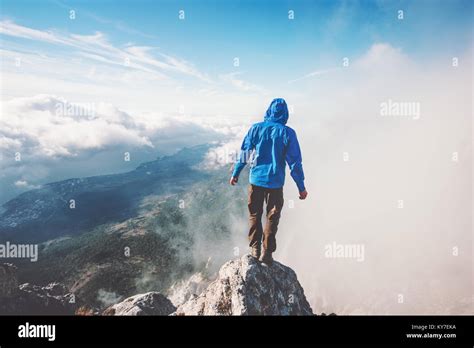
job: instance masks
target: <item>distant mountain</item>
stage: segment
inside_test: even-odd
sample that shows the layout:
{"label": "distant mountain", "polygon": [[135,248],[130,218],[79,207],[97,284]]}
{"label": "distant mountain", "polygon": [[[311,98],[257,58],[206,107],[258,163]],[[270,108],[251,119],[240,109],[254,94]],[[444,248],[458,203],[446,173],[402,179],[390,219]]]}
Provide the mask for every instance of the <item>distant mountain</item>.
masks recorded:
{"label": "distant mountain", "polygon": [[[19,243],[37,243],[64,236],[70,236],[79,234],[103,223],[124,221],[139,214],[145,197],[151,195],[158,195],[162,196],[183,192],[192,185],[209,177],[207,173],[192,168],[201,161],[209,148],[208,145],[201,145],[190,148],[186,148],[171,156],[167,156],[154,161],[142,164],[134,170],[127,173],[70,179],[45,185],[41,188],[28,191],[9,201],[3,205],[0,217],[0,241],[7,241]],[[70,203],[74,199],[75,209],[70,209]]]}
{"label": "distant mountain", "polygon": [[[176,154],[140,165],[137,169],[128,173],[67,180],[46,185],[41,189],[27,192],[10,201],[4,205],[5,210],[1,216],[0,239],[12,242],[39,243],[38,262],[32,262],[28,259],[6,259],[18,267],[18,282],[44,286],[56,282],[62,283],[83,307],[83,313],[95,313],[120,300],[138,293],[157,291],[165,293],[175,284],[198,272],[221,265],[225,261],[235,256],[235,250],[246,246],[246,184],[231,188],[228,184],[229,167],[208,171],[197,169],[209,147],[198,146],[184,149]],[[76,209],[69,209],[68,199],[76,199]],[[231,235],[237,231],[240,236],[237,241]],[[246,179],[246,173],[242,173],[242,184]]]}

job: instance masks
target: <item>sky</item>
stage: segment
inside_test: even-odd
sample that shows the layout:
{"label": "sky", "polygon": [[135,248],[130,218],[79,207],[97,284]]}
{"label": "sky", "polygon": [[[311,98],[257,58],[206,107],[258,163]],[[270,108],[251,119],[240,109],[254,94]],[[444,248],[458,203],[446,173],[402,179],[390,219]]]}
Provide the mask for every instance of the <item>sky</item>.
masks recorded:
{"label": "sky", "polygon": [[[441,1],[126,1],[19,1],[1,1],[0,28],[1,59],[0,178],[0,204],[24,191],[60,179],[128,171],[145,161],[190,145],[213,142],[217,145],[209,154],[211,164],[230,165],[226,155],[239,148],[241,140],[251,123],[260,121],[272,98],[285,97],[290,107],[289,125],[296,130],[302,149],[309,200],[301,202],[288,175],[285,195],[295,208],[286,207],[281,223],[277,258],[295,269],[312,306],[337,313],[472,313],[472,92],[473,1]],[[326,259],[324,246],[334,243],[365,245],[365,261]],[[381,111],[387,106],[415,105],[402,114],[390,107],[389,115]],[[131,162],[123,161],[124,151],[131,152]],[[405,303],[396,302],[400,293],[405,296]],[[21,153],[22,161],[14,161],[14,154]],[[452,249],[459,247],[459,257],[454,257]]]}
{"label": "sky", "polygon": [[[311,74],[340,67],[342,58],[356,59],[365,53],[374,43],[387,42],[419,60],[429,60],[435,53],[444,52],[447,58],[456,55],[470,39],[472,8],[470,1],[254,1],[139,1],[132,3],[128,1],[21,1],[3,1],[1,6],[3,69],[15,75],[14,79],[19,81],[19,73],[28,74],[28,86],[13,84],[2,90],[2,99],[41,93],[67,93],[76,99],[93,100],[92,92],[120,107],[137,110],[160,107],[168,111],[178,108],[175,104],[192,104],[195,112],[209,113],[209,100],[235,98],[243,95],[269,95],[275,91],[297,93],[305,88],[304,80],[299,79]],[[121,91],[112,96],[111,90],[134,88],[147,87],[153,89],[155,103],[135,95],[125,102]],[[15,57],[24,57],[22,67],[16,70]],[[231,106],[222,105],[219,109],[228,113]],[[398,19],[398,10],[403,10],[403,20]],[[179,18],[180,10],[184,11],[184,21]],[[294,19],[289,19],[289,11],[293,11]],[[70,18],[70,10],[74,11],[74,19]],[[237,57],[239,66],[233,66]],[[39,77],[31,82],[33,75]],[[287,82],[297,80],[299,84]],[[181,93],[174,93],[177,88]]]}

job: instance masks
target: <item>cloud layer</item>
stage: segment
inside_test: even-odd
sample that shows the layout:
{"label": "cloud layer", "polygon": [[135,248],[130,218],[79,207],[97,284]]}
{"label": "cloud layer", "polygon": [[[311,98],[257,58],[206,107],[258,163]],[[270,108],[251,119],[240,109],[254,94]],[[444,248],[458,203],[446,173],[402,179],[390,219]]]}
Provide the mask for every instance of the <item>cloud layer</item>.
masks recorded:
{"label": "cloud layer", "polygon": [[[295,104],[295,116],[288,122],[297,129],[301,144],[309,199],[303,202],[298,201],[293,183],[289,181],[285,187],[287,200],[293,200],[294,207],[286,206],[279,230],[277,258],[294,265],[312,305],[318,310],[343,314],[411,314],[472,313],[472,103],[471,49],[459,53],[460,66],[453,66],[451,57],[435,57],[423,63],[417,63],[402,51],[386,43],[379,43],[374,45],[358,59],[352,59],[348,66],[327,74],[309,77],[293,83],[303,83],[307,92]],[[364,246],[365,258],[361,263],[350,257],[327,258],[324,247],[333,243]],[[393,103],[416,103],[420,112],[416,115],[394,109],[387,113],[382,112],[384,104]]]}
{"label": "cloud layer", "polygon": [[[35,188],[44,183],[71,177],[103,174],[131,170],[142,162],[155,159],[159,155],[170,154],[183,147],[232,139],[243,130],[240,122],[233,122],[227,118],[203,117],[192,116],[185,112],[166,115],[162,113],[153,112],[141,113],[132,115],[108,103],[75,103],[53,95],[38,95],[30,98],[15,98],[2,104],[2,118],[0,118],[0,150],[2,154],[0,184],[2,192],[2,202],[25,190]],[[128,163],[123,161],[125,151],[130,153],[133,160]]]}

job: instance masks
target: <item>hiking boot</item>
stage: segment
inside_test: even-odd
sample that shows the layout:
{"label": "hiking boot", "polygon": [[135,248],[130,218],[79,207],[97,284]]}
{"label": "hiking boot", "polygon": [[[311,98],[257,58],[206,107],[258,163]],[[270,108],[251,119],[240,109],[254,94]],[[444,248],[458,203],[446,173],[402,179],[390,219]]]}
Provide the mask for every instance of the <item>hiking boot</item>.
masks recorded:
{"label": "hiking boot", "polygon": [[273,262],[272,253],[264,250],[262,255],[260,259],[261,262],[269,266],[271,266]]}
{"label": "hiking boot", "polygon": [[252,247],[251,248],[251,256],[257,259],[258,260],[259,260],[261,253],[261,248],[258,246],[254,246]]}

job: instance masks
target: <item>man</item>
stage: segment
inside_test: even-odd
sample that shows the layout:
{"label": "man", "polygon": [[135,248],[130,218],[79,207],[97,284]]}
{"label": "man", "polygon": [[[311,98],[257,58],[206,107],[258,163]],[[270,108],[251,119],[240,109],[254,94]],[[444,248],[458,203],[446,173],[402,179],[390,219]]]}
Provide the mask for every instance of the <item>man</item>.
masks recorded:
{"label": "man", "polygon": [[[248,236],[252,256],[270,266],[273,260],[272,254],[276,249],[276,234],[280,217],[284,202],[283,195],[283,188],[285,177],[286,162],[288,163],[292,177],[296,183],[299,191],[299,198],[305,200],[308,194],[305,188],[301,152],[295,131],[286,125],[288,118],[288,109],[285,100],[280,97],[272,101],[267,111],[263,121],[253,125],[248,132],[243,141],[239,158],[235,164],[230,184],[235,185],[242,170],[249,161],[249,156],[253,155],[250,165],[248,204],[250,227]],[[261,221],[264,201],[266,205],[266,223],[264,230]],[[260,250],[263,236],[263,252]]]}

